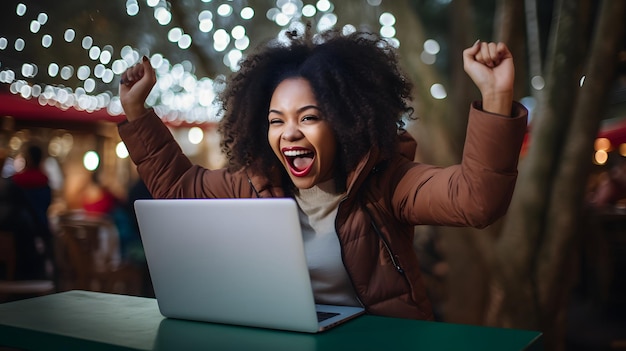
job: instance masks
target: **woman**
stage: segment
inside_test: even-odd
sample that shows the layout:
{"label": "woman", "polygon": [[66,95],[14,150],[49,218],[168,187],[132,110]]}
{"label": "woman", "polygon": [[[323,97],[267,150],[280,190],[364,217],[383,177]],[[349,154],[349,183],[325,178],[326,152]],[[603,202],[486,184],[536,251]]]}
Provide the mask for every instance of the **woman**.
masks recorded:
{"label": "woman", "polygon": [[465,70],[481,91],[483,100],[471,106],[464,155],[461,164],[445,168],[414,162],[416,143],[402,128],[402,118],[411,115],[410,100],[411,85],[399,69],[395,52],[384,39],[369,33],[356,33],[346,36],[331,30],[312,39],[289,33],[289,44],[270,42],[246,58],[219,97],[223,105],[223,118],[220,125],[223,148],[229,160],[228,169],[210,170],[191,164],[154,112],[143,105],[157,79],[147,58],[121,75],[120,96],[128,121],[119,125],[119,131],[142,178],[155,198],[211,198],[294,197],[298,203],[308,263],[316,301],[325,304],[363,305],[370,314],[419,319],[433,319],[432,307],[419,271],[418,259],[413,248],[414,226],[426,224],[485,227],[506,213],[516,180],[518,155],[526,125],[527,110],[512,101],[514,70],[511,54],[503,43],[477,43],[463,52]]}

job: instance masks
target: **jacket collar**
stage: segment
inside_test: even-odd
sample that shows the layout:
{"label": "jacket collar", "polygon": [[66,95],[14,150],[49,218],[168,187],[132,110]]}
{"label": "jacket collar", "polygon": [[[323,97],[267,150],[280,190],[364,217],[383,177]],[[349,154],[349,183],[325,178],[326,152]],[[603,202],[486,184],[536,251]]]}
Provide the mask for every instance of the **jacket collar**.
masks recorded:
{"label": "jacket collar", "polygon": [[260,171],[258,167],[250,166],[245,168],[242,172],[245,172],[249,183],[254,193],[253,196],[260,197],[283,197],[287,196],[287,191],[283,188],[282,176],[281,169],[275,168],[267,172]]}
{"label": "jacket collar", "polygon": [[[385,160],[380,154],[378,148],[373,147],[361,160],[353,171],[348,174],[347,179],[347,195],[349,196],[356,188],[358,190],[369,174],[381,171],[385,166]],[[415,159],[417,143],[413,137],[409,133],[404,130],[399,130],[396,142],[397,151],[400,155],[412,161]]]}

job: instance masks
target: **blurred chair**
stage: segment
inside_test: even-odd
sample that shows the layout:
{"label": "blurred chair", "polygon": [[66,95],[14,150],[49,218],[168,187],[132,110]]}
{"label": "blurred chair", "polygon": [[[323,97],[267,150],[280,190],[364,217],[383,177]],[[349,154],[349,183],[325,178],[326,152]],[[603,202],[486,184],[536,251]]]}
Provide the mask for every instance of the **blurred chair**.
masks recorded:
{"label": "blurred chair", "polygon": [[119,244],[119,236],[114,223],[108,216],[92,214],[82,211],[74,211],[59,216],[57,237],[56,253],[60,290],[67,290],[75,289],[134,295],[141,295],[143,286],[144,272],[138,267],[126,262],[121,259]]}
{"label": "blurred chair", "polygon": [[17,263],[17,257],[14,234],[6,231],[0,231],[0,269],[4,269],[4,273],[2,276],[6,278],[0,281],[0,302],[15,300],[31,297],[45,295],[56,291],[54,282],[51,280],[14,280]]}

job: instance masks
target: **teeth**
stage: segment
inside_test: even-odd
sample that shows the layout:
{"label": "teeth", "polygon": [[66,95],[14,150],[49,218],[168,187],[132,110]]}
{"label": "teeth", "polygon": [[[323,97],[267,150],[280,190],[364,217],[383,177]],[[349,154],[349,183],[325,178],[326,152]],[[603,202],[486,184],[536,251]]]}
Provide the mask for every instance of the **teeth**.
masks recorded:
{"label": "teeth", "polygon": [[290,150],[284,152],[284,155],[290,157],[295,157],[303,155],[309,154],[312,152],[305,150]]}

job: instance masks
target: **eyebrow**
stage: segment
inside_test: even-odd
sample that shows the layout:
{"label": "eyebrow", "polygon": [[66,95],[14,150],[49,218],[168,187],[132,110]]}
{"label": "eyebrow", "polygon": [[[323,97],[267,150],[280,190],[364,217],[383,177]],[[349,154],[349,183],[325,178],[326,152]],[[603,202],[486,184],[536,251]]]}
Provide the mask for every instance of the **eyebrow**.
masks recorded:
{"label": "eyebrow", "polygon": [[[307,105],[300,108],[295,112],[300,113],[306,110],[311,109],[315,109],[321,112],[321,109],[318,107],[314,105]],[[283,115],[283,112],[274,109],[270,109],[268,113],[268,114],[275,113],[281,115]]]}

